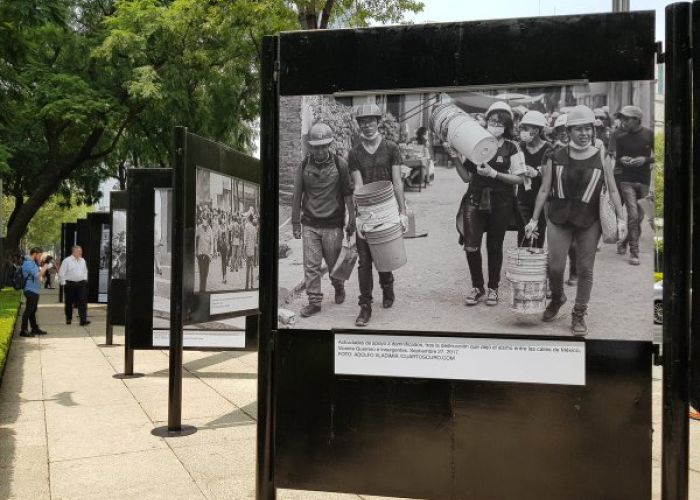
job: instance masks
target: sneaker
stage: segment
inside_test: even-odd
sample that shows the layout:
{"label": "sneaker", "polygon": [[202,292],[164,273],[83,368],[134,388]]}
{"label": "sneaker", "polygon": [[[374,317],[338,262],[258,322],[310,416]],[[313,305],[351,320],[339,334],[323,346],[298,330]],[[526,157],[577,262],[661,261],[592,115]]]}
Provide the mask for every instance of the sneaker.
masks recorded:
{"label": "sneaker", "polygon": [[31,330],[33,331],[30,332],[35,335],[46,335],[47,333],[47,332],[39,328]]}
{"label": "sneaker", "polygon": [[561,307],[565,304],[567,300],[566,296],[562,296],[562,298],[558,299],[552,299],[543,314],[542,319],[545,322],[551,322],[557,318]]}
{"label": "sneaker", "polygon": [[569,286],[576,286],[578,281],[578,279],[577,274],[570,274],[567,284]]}
{"label": "sneaker", "polygon": [[85,320],[80,322],[80,326],[86,326],[90,324],[92,322],[88,320]]}
{"label": "sneaker", "polygon": [[624,243],[618,243],[617,246],[617,254],[621,255],[625,255],[627,252],[627,245]]}
{"label": "sneaker", "polygon": [[499,300],[498,295],[498,291],[497,287],[496,289],[489,288],[488,291],[486,301],[486,305],[489,306],[495,306],[497,305]]}
{"label": "sneaker", "polygon": [[387,309],[392,307],[395,299],[393,288],[393,284],[383,289],[383,304],[382,302],[383,308]]}
{"label": "sneaker", "polygon": [[335,303],[337,304],[341,304],[345,301],[346,295],[345,290],[343,286],[342,286],[335,288]]}
{"label": "sneaker", "polygon": [[22,331],[18,334],[22,337],[35,337],[34,333],[29,332],[25,331]]}
{"label": "sneaker", "polygon": [[481,299],[485,294],[485,289],[481,288],[474,287],[468,295],[465,301],[465,305],[470,306],[476,305]]}
{"label": "sneaker", "polygon": [[321,311],[321,306],[317,304],[309,304],[307,305],[301,309],[300,314],[303,317],[309,317],[314,315]]}
{"label": "sneaker", "polygon": [[586,336],[588,332],[587,326],[585,320],[587,306],[583,306],[575,305],[572,311],[572,324],[571,328],[573,335],[578,336]]}
{"label": "sneaker", "polygon": [[72,319],[66,319],[66,324],[69,325],[72,323]]}
{"label": "sneaker", "polygon": [[638,255],[634,253],[631,253],[630,255],[629,264],[632,265],[636,266],[640,265],[640,260]]}
{"label": "sneaker", "polygon": [[364,327],[370,322],[372,311],[371,305],[366,304],[361,306],[360,312],[355,321],[355,325],[359,327]]}

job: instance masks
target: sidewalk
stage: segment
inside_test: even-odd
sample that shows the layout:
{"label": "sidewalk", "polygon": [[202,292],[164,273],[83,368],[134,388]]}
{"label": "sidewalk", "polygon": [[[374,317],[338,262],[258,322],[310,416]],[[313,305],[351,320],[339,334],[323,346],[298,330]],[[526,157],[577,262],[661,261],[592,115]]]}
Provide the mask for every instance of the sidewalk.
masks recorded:
{"label": "sidewalk", "polygon": [[[257,354],[234,352],[185,352],[183,423],[197,425],[198,433],[182,438],[158,438],[150,434],[151,429],[165,424],[167,417],[167,351],[136,351],[135,370],[147,374],[144,378],[122,381],[111,377],[123,368],[123,346],[103,347],[105,326],[105,305],[90,305],[89,313],[92,324],[87,327],[66,324],[55,293],[43,294],[38,315],[40,325],[50,333],[46,337],[14,338],[0,392],[0,499],[254,499]],[[654,368],[654,482],[657,491],[660,474],[660,369]],[[691,498],[700,498],[700,423],[691,422]],[[338,500],[376,498],[366,496],[287,491],[281,491],[277,498]],[[123,344],[123,329],[115,326],[115,343]]]}

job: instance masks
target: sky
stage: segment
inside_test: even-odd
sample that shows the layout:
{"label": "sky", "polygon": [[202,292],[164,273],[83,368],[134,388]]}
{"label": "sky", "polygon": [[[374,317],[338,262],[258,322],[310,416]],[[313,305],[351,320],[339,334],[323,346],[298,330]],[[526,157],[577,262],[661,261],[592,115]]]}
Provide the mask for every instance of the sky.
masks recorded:
{"label": "sky", "polygon": [[[406,17],[414,23],[439,22],[452,22],[509,18],[577,14],[610,12],[612,8],[612,0],[422,0],[425,5],[424,12]],[[664,12],[666,5],[673,3],[673,0],[630,0],[630,10],[656,10],[656,40],[663,40],[665,28],[664,19]]]}

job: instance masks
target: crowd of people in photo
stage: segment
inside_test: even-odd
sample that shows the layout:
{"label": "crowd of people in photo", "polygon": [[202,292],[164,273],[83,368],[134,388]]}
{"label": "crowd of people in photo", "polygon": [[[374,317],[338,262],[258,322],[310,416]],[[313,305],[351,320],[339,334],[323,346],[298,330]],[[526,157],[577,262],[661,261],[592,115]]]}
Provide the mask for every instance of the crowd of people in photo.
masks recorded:
{"label": "crowd of people in photo", "polygon": [[199,274],[199,285],[198,292],[206,292],[211,268],[210,263],[217,261],[221,284],[227,284],[231,273],[245,272],[245,290],[258,289],[256,270],[258,266],[258,214],[252,206],[246,213],[233,213],[222,209],[212,208],[206,202],[198,205],[196,214],[197,222],[195,248],[197,267]]}
{"label": "crowd of people in photo", "polygon": [[[589,333],[585,319],[592,290],[595,258],[601,246],[601,220],[612,220],[617,234],[617,253],[624,256],[629,251],[629,265],[640,265],[640,236],[646,216],[644,205],[649,202],[654,156],[654,133],[642,125],[643,110],[628,104],[613,114],[605,107],[592,109],[584,105],[576,105],[550,113],[496,100],[485,112],[471,114],[497,141],[498,150],[490,161],[477,165],[445,144],[453,158],[458,158],[456,171],[468,187],[459,205],[458,220],[459,239],[466,256],[471,285],[464,303],[471,308],[482,302],[489,306],[498,305],[504,255],[504,241],[507,231],[517,231],[519,245],[548,251],[548,303],[541,319],[546,322],[555,321],[567,299],[564,288],[567,260],[569,265],[568,285],[577,287],[571,315],[571,332],[579,337]],[[376,104],[358,106],[354,113],[360,129],[360,140],[344,159],[331,151],[334,135],[328,124],[317,122],[308,133],[309,152],[296,171],[292,209],[293,237],[303,239],[305,285],[309,303],[299,312],[304,318],[321,312],[323,261],[332,269],[342,249],[343,239],[355,237],[359,258],[358,271],[360,312],[355,323],[358,327],[368,325],[372,311],[372,254],[358,227],[353,192],[365,184],[380,181],[392,181],[403,224],[407,218],[403,189],[406,170],[399,145],[382,137],[378,127],[383,115]],[[378,273],[385,309],[392,306],[395,299],[393,273]],[[337,304],[345,300],[344,282],[331,278]],[[610,200],[610,210],[601,209],[601,195]],[[417,144],[429,144],[425,127]],[[487,261],[487,277],[483,271],[484,256]],[[486,233],[485,256],[481,247]],[[653,212],[648,217],[653,226]]]}

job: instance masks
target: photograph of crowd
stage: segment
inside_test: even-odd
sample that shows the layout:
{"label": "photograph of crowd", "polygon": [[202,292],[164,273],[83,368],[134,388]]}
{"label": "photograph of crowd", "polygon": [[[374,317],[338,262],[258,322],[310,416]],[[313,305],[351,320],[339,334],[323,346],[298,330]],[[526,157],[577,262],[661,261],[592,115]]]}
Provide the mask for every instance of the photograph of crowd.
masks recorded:
{"label": "photograph of crowd", "polygon": [[608,339],[651,340],[654,330],[653,311],[654,273],[663,215],[655,204],[655,180],[659,170],[654,154],[654,81],[556,84],[406,93],[366,93],[281,98],[280,107],[280,174],[279,327],[314,329],[359,328],[570,336]]}
{"label": "photograph of crowd", "polygon": [[112,210],[112,241],[111,252],[112,260],[111,279],[126,279],[126,210]]}
{"label": "photograph of crowd", "polygon": [[109,280],[109,276],[111,261],[110,226],[108,224],[101,224],[100,243],[100,249],[98,275],[98,302],[105,303],[108,301]]}
{"label": "photograph of crowd", "polygon": [[[154,190],[154,264],[153,269],[154,277],[153,318],[153,346],[169,346],[170,318],[170,300],[172,241],[171,227],[172,213],[172,189],[160,188]],[[191,324],[184,327],[184,347],[218,347],[223,348],[240,347],[240,338],[245,335],[245,318],[212,321],[207,323]]]}
{"label": "photograph of crowd", "polygon": [[259,234],[258,227],[260,198],[258,185],[198,167],[196,171],[196,196],[195,265],[194,293],[209,292],[230,292],[258,289],[259,261]]}

